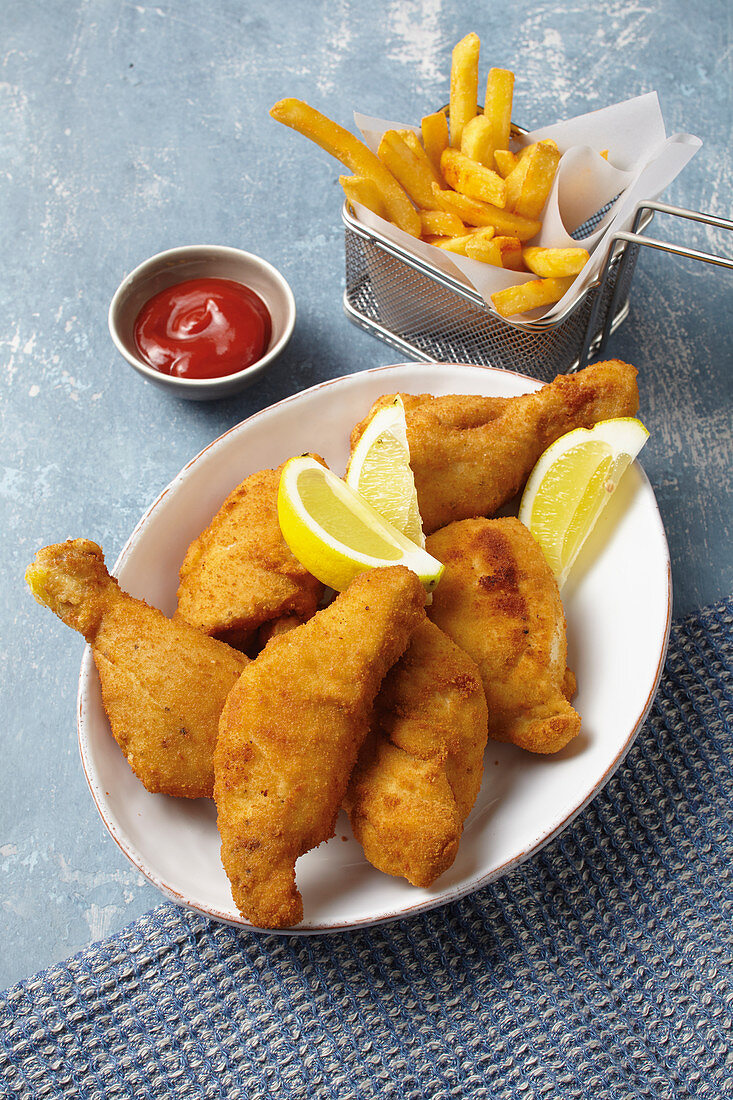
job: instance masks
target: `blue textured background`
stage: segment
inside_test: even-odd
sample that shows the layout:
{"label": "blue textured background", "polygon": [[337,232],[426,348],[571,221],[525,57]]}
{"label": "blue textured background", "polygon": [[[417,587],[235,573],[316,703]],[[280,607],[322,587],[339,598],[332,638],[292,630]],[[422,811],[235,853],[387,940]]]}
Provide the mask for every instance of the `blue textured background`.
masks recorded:
{"label": "blue textured background", "polygon": [[[3,0],[0,94],[0,220],[4,279],[0,283],[1,559],[4,584],[0,662],[4,714],[0,806],[0,896],[3,909],[0,987],[121,927],[160,899],[131,867],[106,835],[86,790],[76,748],[74,699],[82,642],[35,605],[22,584],[23,570],[39,545],[73,536],[93,537],[113,561],[143,510],[191,456],[226,428],[275,400],[328,377],[394,361],[396,353],[348,324],[342,316],[343,250],[337,165],[305,140],[268,119],[268,108],[283,95],[299,95],[350,127],[352,110],[414,120],[446,100],[451,45],[471,29],[483,38],[482,63],[512,67],[518,74],[514,117],[530,127],[657,89],[668,129],[699,134],[705,146],[665,197],[679,204],[730,215],[730,6],[722,0],[690,4],[677,0],[578,0],[563,13],[552,2],[372,0],[371,4],[224,0],[122,4],[108,0]],[[631,317],[611,342],[610,353],[634,362],[641,371],[642,415],[652,433],[643,461],[660,501],[672,552],[677,614],[731,591],[731,430],[730,275],[684,260],[644,253],[637,268]],[[209,405],[186,404],[141,381],[115,354],[105,329],[108,302],[123,273],[161,248],[192,242],[228,243],[259,253],[281,268],[293,287],[300,315],[289,350],[263,382],[237,399]],[[656,230],[711,250],[723,246],[721,233],[657,222]]]}

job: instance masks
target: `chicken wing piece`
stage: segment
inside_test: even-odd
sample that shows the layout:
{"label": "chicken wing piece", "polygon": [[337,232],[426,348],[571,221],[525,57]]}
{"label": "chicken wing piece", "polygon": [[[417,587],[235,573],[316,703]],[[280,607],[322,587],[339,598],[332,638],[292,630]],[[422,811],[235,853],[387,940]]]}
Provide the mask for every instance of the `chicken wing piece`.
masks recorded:
{"label": "chicken wing piece", "polygon": [[315,614],[324,586],[307,572],[290,551],[281,534],[277,512],[277,496],[281,468],[262,470],[245,479],[226,499],[208,527],[190,546],[180,571],[177,615],[202,631],[244,649],[250,645],[260,627],[287,615],[303,622]]}
{"label": "chicken wing piece", "polygon": [[385,673],[399,659],[419,621],[424,620],[424,590],[414,573],[399,565],[360,574],[346,590],[305,624],[275,637],[245,670],[228,698],[221,718],[215,758],[215,794],[222,845],[222,861],[231,883],[233,897],[242,914],[258,927],[290,927],[303,918],[303,904],[295,883],[296,858],[333,835],[334,824],[358,753],[368,732],[371,707]]}
{"label": "chicken wing piece", "polygon": [[354,834],[371,864],[383,872],[405,878],[414,885],[426,887],[451,866],[456,856],[465,820],[477,797],[483,773],[483,755],[487,737],[487,706],[478,669],[472,660],[428,619],[417,628],[404,655],[388,673],[376,699],[372,726],[351,778],[345,802]]}
{"label": "chicken wing piece", "polygon": [[541,549],[525,526],[514,517],[489,520],[483,518],[454,522],[427,538],[427,550],[445,564],[445,570],[428,612],[430,618],[475,660],[480,672],[488,706],[489,736],[500,741],[508,741],[537,753],[553,753],[566,745],[580,730],[580,718],[566,698],[574,692],[574,678],[567,670],[566,622],[558,588]]}
{"label": "chicken wing piece", "polygon": [[[591,427],[600,420],[634,415],[638,407],[637,372],[633,367],[616,359],[592,365],[575,374],[560,376],[536,392],[507,399],[476,396],[450,395],[440,397],[404,395],[410,458],[426,535],[455,520],[491,515],[521,489],[541,453],[560,436],[577,427]],[[352,451],[373,412],[352,431]],[[377,405],[393,399],[394,395],[386,395]]]}
{"label": "chicken wing piece", "polygon": [[248,661],[244,655],[194,629],[186,623],[168,620],[161,612],[122,591],[105,566],[102,550],[94,542],[78,539],[40,549],[25,575],[36,601],[50,608],[64,623],[84,635],[90,645],[100,677],[103,703],[113,734],[135,775],[150,792],[194,798],[213,795],[213,757],[220,714],[227,696]]}

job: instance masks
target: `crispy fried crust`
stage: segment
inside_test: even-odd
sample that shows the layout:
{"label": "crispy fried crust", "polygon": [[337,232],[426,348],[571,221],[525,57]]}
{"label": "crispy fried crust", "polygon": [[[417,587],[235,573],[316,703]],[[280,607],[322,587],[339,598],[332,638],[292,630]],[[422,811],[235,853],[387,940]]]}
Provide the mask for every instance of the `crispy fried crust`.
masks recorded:
{"label": "crispy fried crust", "polygon": [[[589,428],[602,419],[634,415],[639,407],[635,368],[616,359],[596,364],[572,375],[560,376],[537,392],[508,399],[451,395],[441,397],[404,395],[411,461],[425,533],[430,533],[458,519],[491,515],[520,490],[541,453],[561,435],[577,427]],[[371,416],[372,412],[352,431],[352,450]],[[392,400],[395,395],[385,395],[376,405]]]}
{"label": "crispy fried crust", "polygon": [[245,670],[223,708],[215,757],[215,791],[223,862],[237,907],[253,924],[263,927],[288,927],[303,919],[302,900],[295,884],[296,858],[330,837],[358,753],[368,731],[371,706],[385,673],[403,652],[417,624],[424,619],[424,592],[416,576],[400,565],[361,574],[334,602],[301,626],[275,637]]}
{"label": "crispy fried crust", "polygon": [[403,657],[388,673],[376,699],[372,727],[351,778],[345,802],[354,834],[371,864],[383,872],[403,877],[416,886],[428,887],[455,859],[465,819],[477,798],[483,772],[483,754],[487,737],[487,707],[479,673],[475,663],[429,620],[418,626]]}
{"label": "crispy fried crust", "polygon": [[259,627],[285,616],[305,621],[314,614],[323,591],[323,585],[307,572],[290,551],[281,534],[277,512],[277,496],[281,468],[262,470],[245,479],[226,499],[206,530],[191,543],[181,568],[177,615],[204,632],[242,648],[248,646]]}
{"label": "crispy fried crust", "polygon": [[202,634],[184,622],[172,622],[159,611],[123,592],[107,571],[100,547],[86,540],[71,540],[40,550],[25,576],[37,600],[52,610],[67,625],[83,634],[91,646],[101,683],[103,703],[113,734],[135,774],[150,792],[194,798],[213,795],[213,756],[219,718],[225,699],[247,662],[247,658],[224,644]]}
{"label": "crispy fried crust", "polygon": [[511,742],[536,753],[555,753],[578,734],[581,720],[565,696],[574,686],[574,678],[566,670],[567,651],[564,613],[557,586],[540,548],[526,527],[515,518],[475,519],[453,523],[428,537],[427,550],[445,564],[445,571],[427,614],[477,662],[488,703],[489,737]]}

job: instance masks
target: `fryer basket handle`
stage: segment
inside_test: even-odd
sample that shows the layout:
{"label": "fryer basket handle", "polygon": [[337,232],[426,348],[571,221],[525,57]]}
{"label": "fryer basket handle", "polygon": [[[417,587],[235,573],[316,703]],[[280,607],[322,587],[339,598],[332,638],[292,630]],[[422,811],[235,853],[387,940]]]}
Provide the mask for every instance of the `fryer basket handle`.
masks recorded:
{"label": "fryer basket handle", "polygon": [[[657,212],[705,224],[717,228],[733,231],[733,221],[710,214],[678,207],[655,201],[642,201],[636,207],[631,231],[618,231],[612,238],[599,283],[603,288],[611,264],[617,253],[617,246],[623,244],[623,250],[612,296],[606,315],[596,354],[602,356],[607,345],[618,306],[626,268],[632,257],[631,245],[639,245],[704,262],[728,269],[733,269],[733,259],[646,236],[638,230],[645,213]],[[576,370],[581,369],[587,365],[602,295],[599,290],[590,315],[583,345]]]}

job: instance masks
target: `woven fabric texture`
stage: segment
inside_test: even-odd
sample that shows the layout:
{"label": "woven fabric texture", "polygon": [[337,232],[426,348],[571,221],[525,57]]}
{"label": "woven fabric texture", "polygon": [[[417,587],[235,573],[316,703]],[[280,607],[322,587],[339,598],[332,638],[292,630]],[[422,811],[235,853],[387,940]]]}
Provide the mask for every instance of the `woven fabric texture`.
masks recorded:
{"label": "woven fabric texture", "polygon": [[733,790],[731,759],[731,601],[674,624],[663,681],[648,722],[618,773],[573,825],[533,860],[470,898],[424,916],[368,931],[319,938],[271,937],[241,933],[165,903],[123,932],[9,990],[0,997],[0,1088],[6,1096],[85,1098],[330,1098],[540,1098],[544,1100],[733,1097],[732,1020],[733,1015],[731,849]]}

